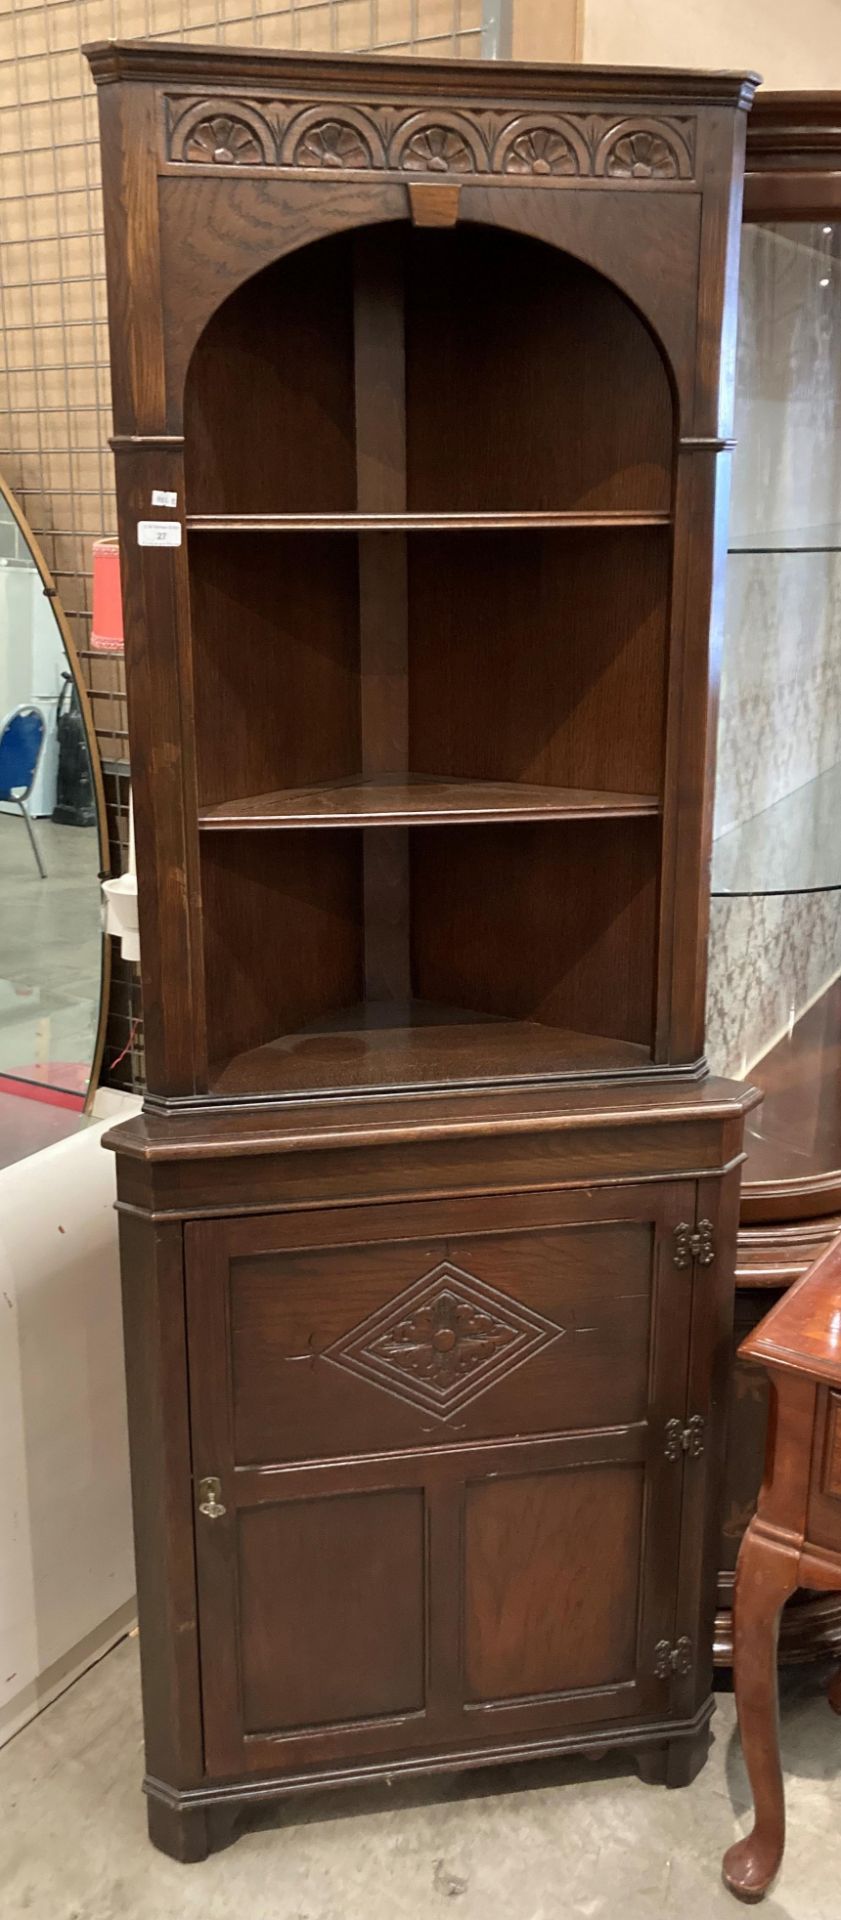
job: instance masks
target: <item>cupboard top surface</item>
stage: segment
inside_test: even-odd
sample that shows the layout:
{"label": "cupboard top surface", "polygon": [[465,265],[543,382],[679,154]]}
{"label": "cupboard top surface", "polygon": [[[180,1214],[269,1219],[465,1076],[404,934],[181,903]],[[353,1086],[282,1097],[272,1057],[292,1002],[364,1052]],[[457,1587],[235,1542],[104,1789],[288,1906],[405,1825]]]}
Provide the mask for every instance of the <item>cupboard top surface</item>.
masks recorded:
{"label": "cupboard top surface", "polygon": [[209,1158],[310,1150],[315,1144],[329,1149],[452,1134],[485,1136],[548,1129],[568,1131],[630,1125],[639,1120],[647,1126],[700,1118],[708,1122],[726,1122],[751,1110],[762,1097],[754,1087],[709,1076],[700,1082],[660,1083],[655,1089],[637,1084],[564,1088],[561,1100],[556,1089],[483,1090],[343,1099],[340,1111],[332,1101],[288,1103],[282,1110],[260,1113],[222,1111],[164,1115],[147,1112],[117,1126],[104,1136],[103,1145],[125,1155],[152,1160]]}
{"label": "cupboard top surface", "polygon": [[91,42],[83,48],[98,86],[124,79],[163,81],[188,79],[225,80],[233,76],[265,83],[312,76],[351,94],[363,86],[390,90],[398,82],[402,91],[420,95],[470,92],[492,98],[517,92],[534,99],[587,98],[681,99],[704,105],[749,106],[761,77],[753,72],[713,71],[682,69],[434,59],[363,54],[339,55],[280,51],[256,46],[181,45],[145,40]]}

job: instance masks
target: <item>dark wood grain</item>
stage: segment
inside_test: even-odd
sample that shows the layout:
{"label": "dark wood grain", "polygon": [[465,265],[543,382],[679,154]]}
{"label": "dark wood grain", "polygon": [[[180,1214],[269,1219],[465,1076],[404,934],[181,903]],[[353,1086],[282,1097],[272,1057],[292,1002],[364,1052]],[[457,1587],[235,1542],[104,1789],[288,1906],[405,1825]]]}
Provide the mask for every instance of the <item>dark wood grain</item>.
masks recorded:
{"label": "dark wood grain", "polygon": [[400,1488],[258,1506],[242,1514],[239,1532],[240,1613],[243,1651],[243,1725],[247,1735],[405,1714],[423,1709],[425,1659],[423,1607],[424,1505],[420,1489]]}
{"label": "dark wood grain", "polygon": [[[373,1454],[420,1445],[433,1448],[498,1437],[521,1430],[523,1382],[516,1367],[445,1422],[412,1400],[412,1375],[382,1372],[388,1390],[375,1391],[361,1374],[324,1358],[357,1324],[386,1310],[394,1297],[448,1261],[494,1291],[547,1321],[546,1344],[528,1353],[528,1430],[535,1435],[592,1427],[617,1429],[646,1419],[654,1273],[653,1235],[644,1198],[623,1193],[620,1218],[611,1223],[536,1227],[528,1202],[497,1203],[495,1212],[512,1223],[510,1232],[464,1233],[457,1210],[448,1212],[448,1236],[435,1239],[442,1209],[434,1205],[423,1240],[359,1242],[361,1222],[345,1215],[349,1245],[248,1253],[248,1225],[232,1236],[229,1294],[234,1458],[237,1463]],[[621,1268],[627,1290],[617,1303],[613,1275]],[[563,1220],[564,1206],[555,1201],[556,1219]],[[445,1331],[440,1352],[450,1352]]]}
{"label": "dark wood grain", "polygon": [[[321,58],[132,44],[91,51],[102,102],[109,284],[150,1080],[145,1114],[115,1136],[124,1248],[152,1839],[178,1859],[200,1858],[239,1803],[321,1784],[531,1755],[625,1747],[648,1778],[685,1784],[706,1756],[723,1390],[745,1091],[704,1079],[701,1024],[715,474],[729,431],[731,305],[745,78]],[[180,547],[137,550],[137,521],[174,471]],[[528,171],[542,130],[560,167]],[[691,1421],[704,1423],[705,1454],[681,1446]]]}
{"label": "dark wood grain", "polygon": [[340,235],[321,246],[299,250],[291,259],[269,266],[219,306],[206,327],[190,361],[184,401],[186,500],[190,514],[260,512],[319,513],[349,511],[356,507],[352,246],[349,238]]}
{"label": "dark wood grain", "polygon": [[[654,953],[659,827],[655,820],[630,819],[614,823],[574,822],[451,828],[444,837],[434,828],[420,828],[412,835],[414,982],[419,997],[478,1008],[481,1012],[602,1037],[592,1057],[611,1041],[633,1045],[640,1060],[652,1047]],[[604,891],[589,886],[596,861],[604,882]]]}
{"label": "dark wood grain", "polygon": [[[471,1738],[493,1738],[492,1709],[523,1731],[598,1715],[608,1697],[619,1721],[656,1707],[662,1691],[651,1650],[671,1623],[672,1561],[663,1547],[679,1524],[681,1479],[664,1460],[659,1436],[675,1405],[675,1361],[686,1336],[690,1297],[681,1273],[664,1268],[660,1247],[693,1200],[691,1186],[642,1187],[616,1197],[556,1196],[552,1229],[534,1232],[531,1200],[497,1202],[497,1232],[470,1232],[470,1205],[376,1211],[371,1226],[356,1213],[297,1220],[298,1250],[281,1251],[273,1220],[190,1229],[188,1246],[195,1457],[217,1464],[226,1514],[196,1531],[200,1592],[226,1651],[205,1678],[213,1765],[262,1770],[282,1735],[287,1765],[453,1739],[481,1716]],[[463,1641],[431,1632],[422,1663],[419,1599],[444,1583],[461,1602]],[[610,1280],[620,1262],[628,1297],[624,1335],[615,1322]],[[592,1600],[595,1554],[617,1566],[598,1606]],[[596,1503],[601,1527],[582,1531],[579,1517]],[[422,1303],[436,1293],[451,1305],[443,1319]],[[285,1655],[277,1659],[278,1605],[285,1623]],[[656,1270],[662,1313],[655,1328],[652,1285]],[[429,1361],[417,1366],[407,1327]],[[476,1442],[499,1434],[493,1457]]]}
{"label": "dark wood grain", "polygon": [[[477,1702],[632,1682],[637,1659],[636,1632],[644,1475],[640,1469],[605,1466],[554,1475],[548,1473],[475,1483],[468,1488],[465,1519],[465,1598],[466,1684],[468,1699]],[[607,1583],[599,1575],[606,1553],[615,1558],[619,1578]]]}
{"label": "dark wood grain", "polygon": [[[344,834],[310,836],[299,832],[281,836],[267,874],[261,840],[255,836],[212,836],[203,842],[203,881],[208,1048],[214,1085],[220,1064],[315,1016],[359,999],[363,982],[363,936],[361,850],[358,835]],[[280,917],[289,929],[281,944],[272,936],[272,922]]]}
{"label": "dark wood grain", "polygon": [[149,1115],[111,1140],[120,1152],[122,1206],[165,1219],[216,1219],[269,1212],[291,1222],[300,1207],[328,1211],[347,1202],[449,1198],[453,1206],[463,1196],[491,1211],[495,1194],[527,1191],[538,1209],[542,1193],[573,1192],[583,1183],[609,1196],[617,1181],[633,1180],[641,1164],[656,1182],[739,1174],[742,1116],[757,1096],[715,1083],[661,1087],[657,1106],[651,1103],[651,1091],[617,1077],[612,1082],[570,1084],[560,1106],[555,1085],[525,1082],[500,1089],[420,1090],[412,1096],[365,1096],[343,1101],[340,1120],[331,1101],[233,1102],[230,1097],[188,1119],[176,1110]]}
{"label": "dark wood grain", "polygon": [[[359,233],[354,244],[354,328],[358,507],[362,512],[403,511],[406,505],[406,445],[404,276],[400,244],[388,227]],[[359,633],[362,772],[366,779],[388,776],[406,777],[409,767],[408,670],[408,589],[405,539],[361,534],[358,543],[360,628]],[[363,833],[365,992],[370,1000],[403,1000],[411,993],[409,941],[409,860],[407,835],[396,824],[384,834]]]}
{"label": "dark wood grain", "polygon": [[199,1693],[198,1631],[192,1535],[192,1485],[187,1403],[187,1360],[181,1228],[125,1216],[120,1227],[129,1429],[139,1616],[144,1648],[142,1683],[147,1773],[166,1781],[172,1789],[188,1786],[202,1775],[203,1741]]}
{"label": "dark wood grain", "polygon": [[[144,1000],[144,1038],[147,1084],[153,1090],[192,1093],[205,1079],[202,961],[196,871],[194,743],[191,728],[182,740],[182,725],[189,711],[184,671],[189,629],[189,576],[184,547],[161,550],[137,546],[137,523],[148,514],[152,488],[159,486],[183,494],[183,462],[181,448],[149,451],[142,446],[123,448],[115,461],[124,625],[133,638],[126,652],[138,872],[138,910],[141,933],[141,972]],[[173,644],[173,635],[182,637],[183,651]]]}
{"label": "dark wood grain", "polygon": [[744,208],[745,219],[779,221],[835,220],[841,213],[841,123],[837,91],[776,91],[763,89],[753,108],[748,127],[745,179]]}
{"label": "dark wood grain", "polygon": [[[424,1000],[347,1003],[337,1012],[288,1031],[290,1011],[332,991],[335,1002],[354,962],[353,921],[343,917],[342,932],[348,947],[345,970],[340,972],[341,956],[335,951],[324,989],[311,968],[317,956],[318,904],[313,903],[310,945],[299,944],[280,987],[267,954],[264,999],[255,1006],[254,1025],[270,1026],[271,995],[275,993],[276,1037],[251,1050],[217,1054],[211,1085],[216,1093],[281,1093],[451,1084],[454,1080],[531,1078],[537,1075],[632,1071],[646,1064],[646,1047],[623,1039],[564,1029],[557,1023],[497,1016],[485,1010]],[[245,1032],[243,1008],[229,1011],[227,1034]],[[247,955],[260,938],[259,924],[241,934]],[[227,902],[219,924],[219,939],[227,939]],[[227,1008],[223,1001],[213,1033],[220,1033]],[[304,862],[309,862],[308,843],[297,849]]]}
{"label": "dark wood grain", "polygon": [[260,828],[395,824],[477,823],[507,820],[586,818],[603,819],[659,813],[657,794],[612,793],[514,782],[448,779],[421,775],[383,776],[377,778],[276,791],[201,809],[199,826],[211,831]]}
{"label": "dark wood grain", "polygon": [[199,801],[204,806],[242,799],[271,787],[345,778],[361,774],[357,565],[353,544],[296,535],[267,547],[257,536],[220,536],[202,540],[190,554],[191,628],[195,658],[195,714]]}
{"label": "dark wood grain", "polygon": [[668,535],[659,530],[602,533],[595,548],[588,535],[520,532],[414,536],[409,547],[410,617],[410,722],[413,771],[464,778],[502,779],[652,793],[662,791],[667,662],[666,647],[669,576]]}
{"label": "dark wood grain", "polygon": [[[519,237],[461,225],[451,233],[414,233],[409,258],[406,360],[407,385],[408,503],[414,512],[450,511],[669,510],[674,429],[671,393],[663,361],[647,329],[607,281],[558,250],[540,248]],[[587,351],[575,380],[558,380],[557,367],[576,361],[581,310],[587,308]],[[624,368],[621,403],[615,379],[618,363]],[[527,339],[527,354],[516,350]]]}
{"label": "dark wood grain", "polygon": [[759,81],[755,73],[591,65],[586,67],[531,63],[471,61],[341,54],[283,53],[254,44],[239,47],[139,39],[88,43],[83,50],[99,87],[120,79],[176,84],[197,78],[210,89],[230,85],[233,70],[243,84],[274,86],[282,79],[295,91],[301,83],[319,85],[327,94],[354,99],[367,90],[388,99],[396,87],[409,99],[460,99],[476,90],[481,98],[556,102],[559,97],[582,100],[587,106],[603,100],[646,107],[661,104],[747,108]]}
{"label": "dark wood grain", "polygon": [[772,1408],[764,1479],[756,1512],[743,1541],[737,1570],[734,1615],[734,1678],[740,1731],[755,1807],[754,1829],[725,1853],[724,1881],[739,1898],[755,1902],[766,1893],[781,1865],[785,1841],[785,1800],[780,1759],[776,1656],[780,1616],[784,1601],[798,1587],[841,1592],[841,1446],[839,1442],[839,1408],[841,1404],[841,1240],[777,1303],[741,1347],[742,1358],[763,1365],[771,1378]]}
{"label": "dark wood grain", "polygon": [[[672,375],[683,392],[699,297],[710,307],[698,345],[700,411],[681,418],[680,459],[693,473],[716,464],[722,304],[732,155],[721,168],[699,147],[717,225],[705,231],[703,289],[692,261],[698,231],[695,196],[662,197],[654,230],[651,194],[608,189],[582,196],[466,184],[454,228],[413,228],[388,181],[343,182],[340,202],[313,182],[166,172],[159,198],[166,349],[166,426],[184,425],[192,633],[181,642],[187,732],[194,702],[198,800],[201,811],[287,788],[389,772],[656,795],[664,808],[663,848],[652,854],[660,929],[628,928],[638,947],[632,1011],[620,1003],[619,1026],[661,1066],[701,1059],[704,955],[704,843],[709,770],[696,713],[704,695],[709,608],[698,555],[712,540],[691,485],[673,493],[677,437]],[[476,978],[454,989],[417,976],[431,932],[442,947],[448,899],[416,898],[414,852],[397,822],[373,839],[363,818],[363,942],[370,999],[424,997],[519,1017],[525,995],[487,996],[486,975],[505,976],[509,959],[483,950],[507,937],[501,913],[492,936],[483,902],[464,948],[477,955]],[[185,883],[193,1001],[200,1005],[205,913],[185,741]],[[582,1009],[550,1011],[551,1020],[599,1034],[613,990],[611,941],[589,945],[592,982]],[[217,1046],[217,1015],[194,1031],[193,1085],[202,1092]],[[586,312],[586,376],[556,378],[556,367],[574,367],[574,336]],[[213,1007],[237,995],[217,942]],[[405,510],[445,519],[443,532],[404,531]],[[267,895],[256,881],[242,921],[257,930]],[[326,526],[357,531],[358,553],[341,541],[328,553]],[[546,998],[548,956],[537,952],[535,999]],[[295,995],[286,1014],[279,992],[277,1031],[296,1026]],[[566,897],[581,885],[581,860],[573,849]],[[604,895],[612,888],[616,841],[604,864]],[[571,1001],[580,999],[579,960],[571,958]],[[530,883],[520,875],[508,919]],[[549,915],[537,947],[559,931]],[[484,405],[492,367],[495,406]],[[549,873],[534,869],[533,897]]]}
{"label": "dark wood grain", "polygon": [[670,512],[623,510],[572,510],[544,512],[527,510],[510,512],[446,512],[440,513],[376,512],[288,514],[280,513],[192,513],[185,516],[188,530],[199,532],[230,531],[302,531],[369,532],[448,531],[531,529],[631,530],[670,525]]}
{"label": "dark wood grain", "polygon": [[792,1365],[799,1374],[808,1371],[811,1377],[824,1379],[834,1385],[841,1376],[841,1251],[835,1242],[827,1253],[782,1297],[743,1344],[743,1356],[780,1369]]}

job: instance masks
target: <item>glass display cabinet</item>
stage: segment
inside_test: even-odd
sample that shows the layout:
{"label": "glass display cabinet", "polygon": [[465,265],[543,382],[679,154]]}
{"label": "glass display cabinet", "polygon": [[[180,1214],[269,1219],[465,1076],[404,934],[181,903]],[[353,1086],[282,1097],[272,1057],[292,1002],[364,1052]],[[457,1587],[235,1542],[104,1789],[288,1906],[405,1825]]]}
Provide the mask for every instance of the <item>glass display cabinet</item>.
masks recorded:
{"label": "glass display cabinet", "polygon": [[[749,1078],[764,1090],[764,1102],[748,1119],[742,1195],[736,1344],[841,1227],[841,96],[770,94],[759,96],[750,119],[741,267],[737,392],[712,870],[708,1051],[713,1070]],[[734,1363],[718,1633],[719,1658],[730,1659],[729,1603],[739,1542],[753,1510],[764,1454],[766,1395],[761,1377]],[[841,1647],[839,1597],[801,1595],[788,1610],[780,1646],[793,1659]]]}

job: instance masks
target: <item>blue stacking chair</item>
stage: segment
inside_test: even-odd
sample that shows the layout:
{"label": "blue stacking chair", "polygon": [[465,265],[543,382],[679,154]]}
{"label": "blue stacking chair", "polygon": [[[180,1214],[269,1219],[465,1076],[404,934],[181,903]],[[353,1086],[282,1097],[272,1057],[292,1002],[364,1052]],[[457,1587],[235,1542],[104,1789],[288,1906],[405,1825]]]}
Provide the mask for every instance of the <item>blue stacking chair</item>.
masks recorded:
{"label": "blue stacking chair", "polygon": [[46,721],[41,709],[26,703],[8,713],[0,729],[0,802],[12,802],[17,805],[26,825],[40,877],[47,878],[32,822],[25,804],[34,784],[46,736]]}

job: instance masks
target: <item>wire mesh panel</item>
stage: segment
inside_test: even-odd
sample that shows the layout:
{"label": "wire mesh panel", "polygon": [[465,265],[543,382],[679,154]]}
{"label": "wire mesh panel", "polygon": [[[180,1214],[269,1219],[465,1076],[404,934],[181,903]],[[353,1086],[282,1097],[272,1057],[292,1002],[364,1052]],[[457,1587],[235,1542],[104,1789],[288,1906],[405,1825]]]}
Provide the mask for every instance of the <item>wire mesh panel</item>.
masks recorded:
{"label": "wire mesh panel", "polygon": [[[85,0],[0,0],[0,469],[17,495],[55,577],[87,680],[102,757],[112,769],[128,761],[123,660],[90,645],[92,543],[115,532],[110,392],[96,95],[80,47],[96,39],[148,37],[318,51],[386,51],[454,57],[493,57],[507,52],[507,0],[297,0]],[[135,1040],[115,1076],[121,1084],[137,1082],[125,1066],[138,1058]],[[136,1022],[136,989],[133,984],[125,1027]],[[109,1036],[104,1068],[106,1079],[115,1057]],[[119,843],[119,805],[111,824],[112,839]],[[122,969],[114,968],[117,993]]]}

